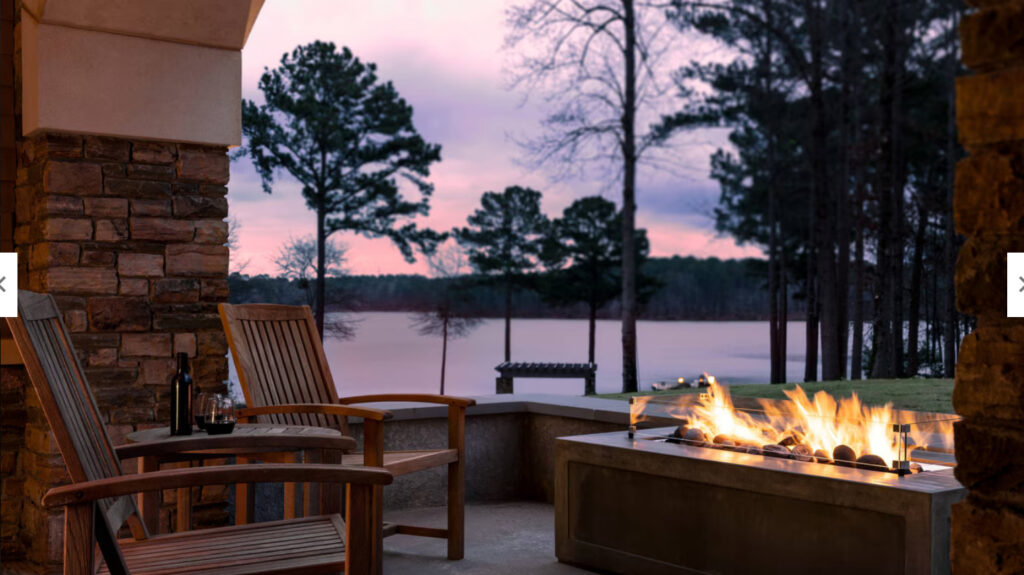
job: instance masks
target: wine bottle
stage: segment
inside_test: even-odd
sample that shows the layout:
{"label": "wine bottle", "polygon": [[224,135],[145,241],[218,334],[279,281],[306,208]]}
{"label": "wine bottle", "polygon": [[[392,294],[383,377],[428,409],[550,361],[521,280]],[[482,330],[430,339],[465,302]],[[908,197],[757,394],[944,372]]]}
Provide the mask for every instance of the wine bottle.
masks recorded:
{"label": "wine bottle", "polygon": [[188,357],[186,353],[177,353],[177,359],[178,365],[177,370],[171,382],[171,416],[170,429],[171,435],[191,435],[192,431],[192,379],[189,373]]}

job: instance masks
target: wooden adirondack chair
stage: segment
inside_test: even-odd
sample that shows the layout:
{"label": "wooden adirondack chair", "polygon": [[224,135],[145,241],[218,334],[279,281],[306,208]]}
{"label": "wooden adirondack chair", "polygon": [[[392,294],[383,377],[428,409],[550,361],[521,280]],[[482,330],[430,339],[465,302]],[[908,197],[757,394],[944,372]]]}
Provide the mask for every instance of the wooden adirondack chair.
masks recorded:
{"label": "wooden adirondack chair", "polygon": [[[385,469],[334,465],[250,464],[171,469],[135,474],[121,474],[121,460],[146,455],[151,448],[167,452],[168,446],[162,442],[114,447],[109,439],[103,421],[52,296],[19,291],[19,318],[8,318],[15,341],[66,464],[72,483],[49,490],[42,499],[47,507],[65,507],[64,573],[71,575],[204,573],[263,574],[352,573],[372,573],[380,568],[372,563],[379,528],[374,522],[374,487],[390,483],[393,476]],[[281,482],[300,481],[348,484],[345,523],[337,514],[232,527],[217,528],[152,537],[139,517],[132,494],[185,487],[253,482]],[[297,440],[294,449],[323,448],[346,450],[356,445],[349,437],[317,438],[308,446]],[[252,449],[251,438],[230,436],[210,436],[210,449]],[[116,540],[116,533],[127,520],[135,540]],[[94,553],[98,544],[101,557]]]}
{"label": "wooden adirondack chair", "polygon": [[[427,394],[380,394],[339,398],[310,307],[267,304],[221,305],[220,313],[247,405],[239,414],[269,422],[333,427],[348,435],[347,415],[363,417],[364,452],[343,455],[343,463],[383,467],[398,476],[439,466],[448,467],[448,521],[446,529],[383,523],[383,535],[404,534],[447,539],[447,555],[449,559],[462,559],[464,555],[465,448],[465,408],[475,404],[475,400],[448,396]],[[382,423],[391,414],[381,411],[376,415],[367,415],[368,407],[357,413],[348,405],[389,401],[422,402],[448,405],[448,448],[417,451],[383,451]],[[377,498],[377,516],[382,515],[382,499]]]}

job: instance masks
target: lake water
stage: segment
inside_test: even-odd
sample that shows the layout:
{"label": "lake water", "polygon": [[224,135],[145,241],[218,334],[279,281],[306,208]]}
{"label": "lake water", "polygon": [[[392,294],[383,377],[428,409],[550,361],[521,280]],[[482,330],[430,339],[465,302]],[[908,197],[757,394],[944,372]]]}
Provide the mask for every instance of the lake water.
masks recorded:
{"label": "lake water", "polygon": [[[763,383],[769,380],[768,322],[662,322],[642,321],[638,323],[640,388],[649,390],[652,382],[684,376],[689,380],[705,370],[727,383]],[[384,392],[438,393],[439,389],[441,338],[420,336],[410,325],[409,314],[376,312],[353,315],[360,321],[355,339],[348,341],[328,340],[324,346],[337,386],[344,395]],[[503,360],[503,320],[486,320],[466,338],[449,341],[446,393],[457,395],[494,394],[496,373],[493,368]],[[587,350],[587,321],[581,320],[545,319],[514,319],[512,323],[512,361],[559,362],[585,362]],[[615,320],[597,321],[596,349],[598,393],[621,391],[620,323]],[[579,395],[583,393],[583,379],[516,379],[515,391]],[[787,373],[791,381],[802,379],[804,354],[804,322],[790,322]]]}

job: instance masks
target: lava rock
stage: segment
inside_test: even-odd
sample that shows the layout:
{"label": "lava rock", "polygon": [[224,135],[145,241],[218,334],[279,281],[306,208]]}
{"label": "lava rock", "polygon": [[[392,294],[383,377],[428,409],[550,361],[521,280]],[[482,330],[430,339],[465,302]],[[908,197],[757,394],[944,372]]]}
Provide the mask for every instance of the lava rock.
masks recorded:
{"label": "lava rock", "polygon": [[859,469],[863,469],[879,471],[888,471],[889,467],[881,457],[873,454],[866,454],[856,459],[856,467]]}
{"label": "lava rock", "polygon": [[815,461],[811,448],[803,444],[796,444],[792,450],[792,458],[799,461],[806,462],[811,462]]}
{"label": "lava rock", "polygon": [[817,463],[823,464],[832,463],[833,461],[832,459],[826,451],[821,449],[819,449],[814,451],[814,456]]}
{"label": "lava rock", "polygon": [[835,464],[837,465],[849,467],[854,467],[857,456],[855,451],[847,445],[840,445],[834,448],[832,455]]}

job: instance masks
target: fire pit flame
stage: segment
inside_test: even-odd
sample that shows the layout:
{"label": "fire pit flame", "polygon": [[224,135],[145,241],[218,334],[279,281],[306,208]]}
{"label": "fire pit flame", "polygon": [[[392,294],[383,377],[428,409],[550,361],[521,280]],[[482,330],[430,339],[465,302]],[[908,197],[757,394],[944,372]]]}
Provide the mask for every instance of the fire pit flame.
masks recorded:
{"label": "fire pit flame", "polygon": [[[836,463],[866,469],[889,470],[889,465],[897,461],[907,461],[908,444],[923,449],[937,434],[901,424],[899,412],[889,403],[881,407],[865,405],[855,393],[850,397],[837,399],[824,391],[818,391],[811,399],[801,387],[784,391],[787,401],[758,400],[761,410],[753,411],[735,408],[728,390],[708,375],[709,387],[696,401],[677,401],[664,406],[664,396],[634,397],[631,409],[632,428],[649,419],[648,406],[653,399],[663,408],[663,413],[679,420],[682,424],[669,441],[761,454],[810,462],[827,463],[830,455]],[[938,430],[940,436],[951,433],[951,422],[943,422]]]}

